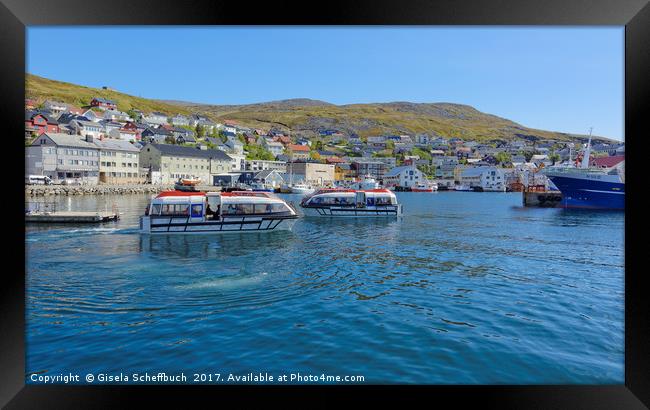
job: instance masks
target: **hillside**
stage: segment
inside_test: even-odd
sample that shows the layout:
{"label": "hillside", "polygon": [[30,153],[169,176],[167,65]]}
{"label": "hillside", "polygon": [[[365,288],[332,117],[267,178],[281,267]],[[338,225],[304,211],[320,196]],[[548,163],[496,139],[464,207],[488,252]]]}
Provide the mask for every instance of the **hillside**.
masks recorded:
{"label": "hillside", "polygon": [[[333,129],[363,137],[386,134],[425,134],[449,138],[455,137],[482,142],[497,140],[510,141],[516,139],[566,141],[586,141],[586,136],[532,129],[503,118],[481,112],[470,106],[450,103],[419,103],[401,102],[366,104],[335,105],[322,101],[303,98],[243,105],[212,105],[170,100],[154,100],[131,96],[120,92],[86,87],[47,79],[26,74],[26,96],[38,100],[53,99],[77,105],[86,105],[94,95],[116,100],[119,110],[126,111],[134,107],[144,112],[159,111],[168,114],[202,113],[216,121],[234,120],[245,126],[266,129],[276,127],[309,136],[315,136],[322,130]],[[596,141],[609,141],[604,137],[594,137]]]}
{"label": "hillside", "polygon": [[159,111],[168,114],[182,113],[183,114],[190,114],[191,112],[183,107],[162,102],[155,100],[137,97],[115,91],[94,88],[63,82],[48,79],[30,74],[26,74],[25,88],[26,92],[26,98],[33,98],[39,103],[49,99],[63,102],[75,105],[80,107],[88,105],[93,97],[102,97],[116,101],[119,110],[126,112],[131,109],[138,109],[144,112]]}

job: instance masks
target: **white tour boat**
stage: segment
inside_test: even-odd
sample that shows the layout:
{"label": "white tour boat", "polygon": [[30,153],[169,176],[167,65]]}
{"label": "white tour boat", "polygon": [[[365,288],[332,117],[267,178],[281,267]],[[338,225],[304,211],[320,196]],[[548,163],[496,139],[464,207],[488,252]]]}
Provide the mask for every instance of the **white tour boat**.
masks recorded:
{"label": "white tour boat", "polygon": [[313,194],[303,199],[300,205],[306,216],[347,217],[381,217],[402,216],[402,205],[397,203],[397,199],[394,193],[386,189],[382,189],[360,190],[335,188],[333,189],[320,189]]}
{"label": "white tour boat", "polygon": [[458,184],[460,185],[455,185],[454,188],[455,191],[470,191],[474,190],[468,185],[464,184]]}
{"label": "white tour boat", "polygon": [[164,191],[153,198],[144,215],[140,217],[140,229],[142,233],[150,234],[171,233],[216,233],[239,232],[266,232],[278,230],[291,230],[298,216],[295,210],[289,204],[270,193],[264,192],[239,191],[227,192],[210,192]]}

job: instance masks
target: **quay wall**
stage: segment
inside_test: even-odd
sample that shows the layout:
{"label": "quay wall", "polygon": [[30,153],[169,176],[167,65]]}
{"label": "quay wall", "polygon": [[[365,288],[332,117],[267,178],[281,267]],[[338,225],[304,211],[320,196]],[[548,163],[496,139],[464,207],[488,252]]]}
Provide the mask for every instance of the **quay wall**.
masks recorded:
{"label": "quay wall", "polygon": [[[91,195],[113,195],[132,194],[157,193],[166,190],[174,189],[173,184],[158,184],[154,185],[150,184],[114,185],[103,184],[101,185],[25,185],[25,193],[26,197],[56,196]],[[218,190],[213,186],[198,186],[197,188],[201,190]]]}

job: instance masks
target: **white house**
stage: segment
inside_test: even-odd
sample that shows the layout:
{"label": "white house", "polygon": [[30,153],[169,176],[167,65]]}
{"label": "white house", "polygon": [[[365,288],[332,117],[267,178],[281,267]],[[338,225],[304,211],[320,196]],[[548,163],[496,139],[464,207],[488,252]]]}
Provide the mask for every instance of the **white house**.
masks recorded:
{"label": "white house", "polygon": [[153,112],[142,117],[147,122],[153,124],[157,124],[162,125],[167,124],[168,118],[164,113],[157,112]]}
{"label": "white house", "polygon": [[483,191],[492,191],[505,192],[506,188],[505,177],[503,169],[495,167],[468,167],[460,170],[459,181],[461,184],[468,185],[471,187],[479,187],[483,189]]}
{"label": "white house", "polygon": [[189,126],[190,124],[190,120],[188,117],[178,114],[171,118],[171,121],[174,126]]}
{"label": "white house", "polygon": [[96,112],[90,109],[89,109],[83,113],[82,116],[86,117],[89,121],[95,122],[99,122],[103,120],[104,118],[103,112]]}
{"label": "white house", "polygon": [[284,151],[284,146],[282,143],[269,140],[269,139],[264,138],[262,142],[263,147],[269,151],[275,156],[282,155]]}
{"label": "white house", "polygon": [[388,186],[412,187],[420,183],[423,183],[426,179],[425,175],[418,169],[414,166],[401,166],[392,169],[383,176],[383,180],[384,186],[390,187]]}
{"label": "white house", "polygon": [[97,122],[78,120],[74,120],[70,122],[69,126],[74,130],[75,134],[80,135],[84,137],[91,136],[95,138],[99,138],[104,135],[105,130],[103,124],[97,123]]}
{"label": "white house", "polygon": [[121,111],[113,109],[108,109],[103,113],[104,115],[104,119],[107,119],[115,121],[133,121],[133,119],[129,117],[129,115]]}

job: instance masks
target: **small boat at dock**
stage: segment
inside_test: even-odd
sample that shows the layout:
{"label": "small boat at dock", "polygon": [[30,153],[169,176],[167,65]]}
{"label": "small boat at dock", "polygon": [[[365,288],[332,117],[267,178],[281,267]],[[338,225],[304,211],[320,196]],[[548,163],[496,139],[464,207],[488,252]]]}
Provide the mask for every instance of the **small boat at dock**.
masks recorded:
{"label": "small boat at dock", "polygon": [[426,182],[424,183],[419,183],[411,187],[411,192],[433,192],[438,190],[438,187],[436,183]]}
{"label": "small boat at dock", "polygon": [[314,192],[315,190],[314,188],[307,184],[295,184],[290,187],[291,191],[291,193],[298,194],[308,195]]}

